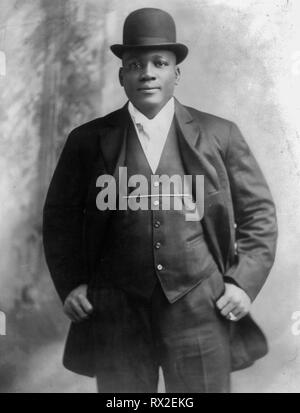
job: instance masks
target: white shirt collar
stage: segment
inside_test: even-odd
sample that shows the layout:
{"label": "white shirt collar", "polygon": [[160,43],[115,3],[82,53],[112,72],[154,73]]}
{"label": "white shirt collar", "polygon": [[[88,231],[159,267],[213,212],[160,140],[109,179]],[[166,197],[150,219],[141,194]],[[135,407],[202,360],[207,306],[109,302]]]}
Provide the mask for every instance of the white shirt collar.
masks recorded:
{"label": "white shirt collar", "polygon": [[174,97],[171,97],[169,100],[156,116],[152,119],[147,118],[143,113],[141,113],[129,100],[128,109],[134,123],[136,124],[140,124],[151,129],[155,128],[162,129],[169,128],[173,119],[174,114],[175,110]]}

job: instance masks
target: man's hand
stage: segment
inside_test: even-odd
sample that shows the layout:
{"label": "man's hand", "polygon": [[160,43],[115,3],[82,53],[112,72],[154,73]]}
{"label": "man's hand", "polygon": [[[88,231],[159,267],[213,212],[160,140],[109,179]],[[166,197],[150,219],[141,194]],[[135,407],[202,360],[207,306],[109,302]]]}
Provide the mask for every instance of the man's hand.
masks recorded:
{"label": "man's hand", "polygon": [[244,290],[231,283],[225,283],[225,292],[222,297],[218,300],[216,304],[222,315],[232,321],[237,321],[245,316],[249,312],[251,304],[251,299]]}
{"label": "man's hand", "polygon": [[92,312],[93,312],[93,308],[91,304],[87,298],[87,285],[83,284],[75,289],[69,294],[65,300],[63,308],[65,313],[72,322],[79,322],[87,319]]}

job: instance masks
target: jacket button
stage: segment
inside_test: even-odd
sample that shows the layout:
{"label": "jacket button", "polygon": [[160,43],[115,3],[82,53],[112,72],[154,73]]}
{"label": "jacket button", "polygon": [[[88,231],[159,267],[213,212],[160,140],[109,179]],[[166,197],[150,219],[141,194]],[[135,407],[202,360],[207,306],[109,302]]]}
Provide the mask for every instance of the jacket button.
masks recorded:
{"label": "jacket button", "polygon": [[160,221],[156,221],[154,224],[155,229],[156,228],[159,228],[161,224]]}
{"label": "jacket button", "polygon": [[163,268],[163,267],[160,263],[158,266],[157,264],[157,268],[160,272]]}
{"label": "jacket button", "polygon": [[160,249],[161,245],[161,243],[160,242],[156,242],[155,244],[155,248],[158,249]]}

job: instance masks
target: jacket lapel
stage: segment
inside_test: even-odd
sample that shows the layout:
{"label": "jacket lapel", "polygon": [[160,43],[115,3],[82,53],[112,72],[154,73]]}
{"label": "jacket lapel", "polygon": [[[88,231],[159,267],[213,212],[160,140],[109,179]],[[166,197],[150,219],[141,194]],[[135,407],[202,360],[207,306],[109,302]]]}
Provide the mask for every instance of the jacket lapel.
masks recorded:
{"label": "jacket lapel", "polygon": [[184,165],[187,172],[192,175],[204,175],[205,187],[205,194],[208,195],[219,190],[219,184],[216,171],[213,165],[209,162],[209,158],[211,155],[210,147],[208,147],[207,143],[203,138],[203,132],[199,121],[195,120],[190,112],[175,99],[175,117],[176,117],[179,134],[179,142]]}
{"label": "jacket lapel", "polygon": [[[207,234],[212,251],[222,273],[224,273],[228,257],[230,241],[229,235],[230,233],[228,213],[219,183],[219,179],[213,161],[214,155],[209,138],[205,134],[204,128],[202,129],[201,121],[195,119],[189,111],[175,99],[175,114],[177,122],[179,134],[179,143],[182,157],[186,172],[190,175],[204,175],[204,215],[202,221]],[[194,197],[196,192],[195,187],[195,182],[193,179],[193,191]]]}
{"label": "jacket lapel", "polygon": [[127,102],[122,108],[107,117],[105,126],[99,131],[100,137],[100,146],[106,173],[107,173],[117,178],[118,171],[119,167],[125,165],[126,147],[126,138],[131,119],[127,107]]}

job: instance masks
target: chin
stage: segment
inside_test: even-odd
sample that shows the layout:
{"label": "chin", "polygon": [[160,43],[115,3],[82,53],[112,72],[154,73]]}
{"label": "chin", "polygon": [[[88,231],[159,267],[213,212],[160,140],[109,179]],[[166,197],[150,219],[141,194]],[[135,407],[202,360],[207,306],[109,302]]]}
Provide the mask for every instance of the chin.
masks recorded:
{"label": "chin", "polygon": [[155,107],[160,107],[164,106],[165,103],[167,103],[167,101],[162,101],[164,100],[159,99],[155,96],[146,96],[142,99],[140,99],[136,102],[141,106],[154,108]]}

